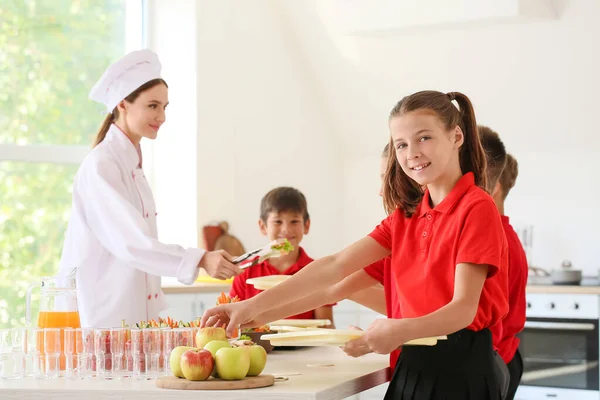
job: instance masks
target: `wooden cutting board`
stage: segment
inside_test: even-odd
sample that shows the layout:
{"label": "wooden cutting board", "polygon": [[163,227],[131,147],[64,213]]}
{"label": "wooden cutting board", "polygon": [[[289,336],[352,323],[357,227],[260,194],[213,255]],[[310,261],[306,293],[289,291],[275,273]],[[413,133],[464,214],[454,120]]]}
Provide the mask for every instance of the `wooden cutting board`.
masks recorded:
{"label": "wooden cutting board", "polygon": [[247,377],[242,380],[238,380],[228,381],[212,377],[205,381],[191,381],[184,379],[171,376],[169,377],[161,377],[156,380],[156,386],[160,388],[183,390],[224,390],[247,389],[271,386],[274,384],[275,379],[273,375],[261,375],[254,377]]}

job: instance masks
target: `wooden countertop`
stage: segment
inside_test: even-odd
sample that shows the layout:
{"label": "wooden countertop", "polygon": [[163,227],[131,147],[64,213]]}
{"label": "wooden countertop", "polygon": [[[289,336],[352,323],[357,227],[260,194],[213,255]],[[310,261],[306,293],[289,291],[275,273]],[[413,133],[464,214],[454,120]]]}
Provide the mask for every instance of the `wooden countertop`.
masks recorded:
{"label": "wooden countertop", "polygon": [[526,292],[529,293],[543,293],[554,294],[558,293],[563,294],[595,294],[600,295],[600,286],[574,285],[527,285]]}
{"label": "wooden countertop", "polygon": [[600,281],[598,277],[593,276],[584,276],[580,285],[556,285],[552,284],[552,280],[550,276],[545,277],[539,276],[530,276],[526,290],[527,293],[557,294],[595,294],[600,295]]}
{"label": "wooden countertop", "polygon": [[[269,354],[265,372],[279,376],[288,376],[289,380],[284,382],[277,382],[271,387],[254,389],[222,391],[182,391],[157,388],[154,381],[143,381],[130,378],[121,380],[71,380],[64,378],[45,380],[37,380],[30,378],[14,380],[0,380],[0,398],[4,400],[29,399],[43,400],[50,399],[73,400],[77,399],[104,400],[126,399],[135,400],[157,399],[164,400],[195,400],[200,398],[225,400],[234,399],[287,400],[306,399],[325,400],[342,399],[387,382],[389,360],[387,356],[371,354],[356,359],[348,356],[336,347],[312,347],[295,350],[276,351]],[[333,366],[324,366],[318,364],[333,364]]]}

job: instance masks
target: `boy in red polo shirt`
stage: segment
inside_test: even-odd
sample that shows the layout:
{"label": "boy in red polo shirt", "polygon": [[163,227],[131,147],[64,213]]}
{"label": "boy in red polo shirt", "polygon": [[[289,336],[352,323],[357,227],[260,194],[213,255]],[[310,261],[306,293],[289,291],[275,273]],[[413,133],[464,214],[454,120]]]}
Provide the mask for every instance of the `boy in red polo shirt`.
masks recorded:
{"label": "boy in red polo shirt", "polygon": [[511,155],[506,153],[503,143],[497,133],[485,126],[478,126],[479,132],[482,145],[488,156],[488,184],[491,189],[492,196],[501,215],[502,223],[508,244],[509,267],[508,272],[509,294],[509,312],[502,321],[492,328],[493,340],[501,357],[507,365],[510,373],[510,380],[508,393],[506,399],[513,400],[523,372],[523,364],[521,356],[518,350],[519,340],[516,336],[524,327],[526,316],[526,305],[525,292],[528,273],[528,265],[525,252],[517,234],[509,223],[509,219],[504,213],[504,202],[509,192],[514,185],[518,174],[518,166],[516,161]]}
{"label": "boy in red polo shirt", "polygon": [[[283,317],[289,312],[299,313],[324,304],[333,303],[346,299],[351,300],[390,318],[400,318],[400,312],[392,282],[390,263],[390,258],[386,257],[366,267],[362,270],[356,272],[342,281],[322,292],[310,295],[298,301],[294,302],[293,306],[287,304],[279,308],[272,309],[255,320],[260,326]],[[382,184],[389,157],[389,144],[387,144],[382,152],[380,162],[380,178]],[[390,367],[393,372],[400,353],[400,348],[390,352]],[[380,187],[379,195],[382,196],[383,187]],[[378,284],[383,285],[383,289],[375,286]]]}
{"label": "boy in red polo shirt", "polygon": [[[293,275],[313,261],[300,246],[303,236],[309,232],[310,220],[305,196],[297,189],[290,187],[279,187],[270,191],[262,198],[260,208],[260,218],[258,222],[260,232],[271,241],[282,238],[287,238],[294,248],[292,252],[284,256],[269,259],[259,264],[246,269],[234,279],[230,293],[230,297],[238,296],[242,301],[251,298],[262,292],[252,286],[245,283],[247,279],[273,275]],[[333,323],[333,313],[331,304],[288,317],[294,319],[329,319]]]}

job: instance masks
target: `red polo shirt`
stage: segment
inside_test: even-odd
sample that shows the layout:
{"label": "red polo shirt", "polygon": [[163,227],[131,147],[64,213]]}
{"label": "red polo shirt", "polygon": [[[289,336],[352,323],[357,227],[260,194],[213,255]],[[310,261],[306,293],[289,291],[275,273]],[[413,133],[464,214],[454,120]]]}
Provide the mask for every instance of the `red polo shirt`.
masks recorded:
{"label": "red polo shirt", "polygon": [[508,313],[503,320],[492,328],[493,339],[494,343],[497,348],[500,355],[507,364],[512,360],[520,342],[516,336],[524,327],[526,316],[526,301],[525,294],[528,275],[528,264],[525,252],[517,234],[509,222],[509,218],[505,216],[501,216],[502,222],[508,245],[508,271],[509,309]]}
{"label": "red polo shirt", "polygon": [[476,331],[493,326],[505,316],[508,309],[507,294],[507,245],[499,213],[491,196],[474,184],[474,175],[468,172],[457,183],[443,201],[434,208],[429,205],[429,191],[425,192],[423,200],[418,206],[414,215],[409,219],[398,209],[380,223],[370,235],[380,244],[391,251],[391,271],[399,306],[404,318],[420,317],[437,310],[450,302],[453,296],[456,265],[462,263],[489,264],[488,278],[498,274],[498,279],[486,279],[475,318],[467,328]]}
{"label": "red polo shirt", "polygon": [[[398,303],[392,282],[391,269],[391,257],[387,257],[364,268],[365,272],[384,286],[384,292],[386,304],[387,318],[401,318],[400,310],[398,306]],[[393,371],[400,354],[400,350],[395,350],[390,353],[390,366]]]}
{"label": "red polo shirt", "polygon": [[[273,275],[293,275],[314,260],[305,253],[304,249],[300,247],[297,262],[284,271],[281,272],[269,263],[268,260],[254,266],[246,269],[239,275],[234,278],[230,292],[230,297],[238,296],[242,301],[253,297],[259,294],[262,290],[257,289],[252,285],[245,284],[247,279]],[[314,310],[288,317],[292,319],[315,319]]]}

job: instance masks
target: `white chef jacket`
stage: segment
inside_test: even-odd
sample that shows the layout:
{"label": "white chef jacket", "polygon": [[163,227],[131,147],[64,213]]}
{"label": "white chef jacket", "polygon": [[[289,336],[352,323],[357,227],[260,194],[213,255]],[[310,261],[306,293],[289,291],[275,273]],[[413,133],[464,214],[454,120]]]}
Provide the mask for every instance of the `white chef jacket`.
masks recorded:
{"label": "white chef jacket", "polygon": [[143,320],[156,319],[166,305],[161,288],[161,276],[175,277],[184,284],[192,284],[198,276],[198,263],[204,254],[204,250],[160,243],[157,239],[156,211],[151,189],[140,166],[140,158],[133,144],[123,132],[113,124],[108,131],[104,140],[91,151],[80,166],[74,181],[72,211],[68,226],[60,264],[61,274],[67,273],[77,266],[76,279],[78,291],[78,305],[82,327],[119,327],[123,319],[130,325]]}

